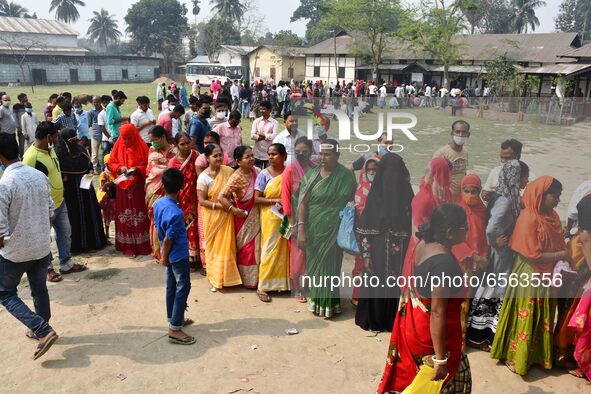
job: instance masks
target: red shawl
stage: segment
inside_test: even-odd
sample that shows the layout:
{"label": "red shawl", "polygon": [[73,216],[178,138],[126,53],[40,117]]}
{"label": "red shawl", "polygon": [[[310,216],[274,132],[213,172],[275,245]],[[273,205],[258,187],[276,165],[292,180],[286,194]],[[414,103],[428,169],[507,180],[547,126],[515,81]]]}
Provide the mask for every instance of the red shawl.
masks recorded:
{"label": "red shawl", "polygon": [[129,169],[136,168],[142,179],[138,176],[134,176],[133,180],[128,180],[121,182],[118,186],[123,189],[127,189],[139,182],[142,183],[146,176],[146,172],[148,161],[148,156],[149,150],[147,144],[142,140],[136,127],[130,123],[124,123],[120,128],[120,136],[117,140],[111,154],[108,166],[111,172],[117,176],[120,168],[125,167]]}
{"label": "red shawl", "polygon": [[[470,206],[463,200],[463,193],[458,194],[458,204],[465,210],[467,217],[467,222],[469,229],[464,243],[453,247],[453,253],[456,258],[460,262],[466,258],[476,254],[484,257],[488,256],[490,249],[486,237],[486,229],[487,221],[486,214],[487,210],[479,196],[476,203]],[[468,186],[472,186],[476,187],[480,190],[482,190],[481,180],[477,174],[468,174],[462,180],[461,185],[461,189]]]}

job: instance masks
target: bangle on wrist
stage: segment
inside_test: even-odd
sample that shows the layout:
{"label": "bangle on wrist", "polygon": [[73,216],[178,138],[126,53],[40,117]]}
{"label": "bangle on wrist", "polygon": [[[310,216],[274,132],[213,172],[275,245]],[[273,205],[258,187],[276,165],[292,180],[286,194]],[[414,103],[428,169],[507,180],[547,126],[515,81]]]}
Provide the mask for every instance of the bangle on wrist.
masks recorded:
{"label": "bangle on wrist", "polygon": [[216,208],[216,203],[214,202],[212,206],[212,209],[215,210]]}
{"label": "bangle on wrist", "polygon": [[432,357],[432,361],[434,365],[445,365],[447,364],[448,358],[446,357],[443,359],[437,359],[435,355],[433,356]]}

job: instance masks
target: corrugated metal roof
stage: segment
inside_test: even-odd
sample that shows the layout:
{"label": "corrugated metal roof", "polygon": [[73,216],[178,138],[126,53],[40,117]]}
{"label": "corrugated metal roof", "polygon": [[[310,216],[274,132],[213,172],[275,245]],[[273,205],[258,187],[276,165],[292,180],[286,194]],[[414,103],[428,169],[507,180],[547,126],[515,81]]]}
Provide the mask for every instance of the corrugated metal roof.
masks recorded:
{"label": "corrugated metal roof", "polygon": [[591,43],[590,43],[578,48],[569,50],[564,52],[561,56],[562,57],[585,58],[591,58]]}
{"label": "corrugated metal roof", "polygon": [[265,47],[270,50],[277,53],[282,56],[304,57],[305,55],[306,48],[300,47],[289,47],[274,45],[260,45],[262,46],[255,47],[249,54],[259,49],[260,48]]}
{"label": "corrugated metal roof", "polygon": [[247,55],[252,51],[256,49],[256,47],[254,46],[248,46],[228,45],[221,45],[221,47],[233,52],[237,53],[241,55]]}
{"label": "corrugated metal roof", "polygon": [[[28,54],[31,55],[45,55],[78,56],[84,56],[89,52],[86,48],[74,47],[50,47],[45,46],[41,47],[33,47],[29,49]],[[4,44],[0,44],[0,53],[12,54],[10,47]],[[25,50],[20,50],[18,48],[14,48],[16,53],[23,53]]]}
{"label": "corrugated metal roof", "polygon": [[26,33],[41,34],[64,35],[71,35],[78,36],[78,32],[73,29],[68,25],[62,22],[55,20],[7,17],[0,17],[0,32],[5,33]]}
{"label": "corrugated metal roof", "polygon": [[569,75],[573,74],[578,73],[587,69],[591,69],[591,64],[580,64],[564,63],[562,64],[557,64],[547,65],[540,67],[526,67],[520,72],[530,74],[558,74]]}

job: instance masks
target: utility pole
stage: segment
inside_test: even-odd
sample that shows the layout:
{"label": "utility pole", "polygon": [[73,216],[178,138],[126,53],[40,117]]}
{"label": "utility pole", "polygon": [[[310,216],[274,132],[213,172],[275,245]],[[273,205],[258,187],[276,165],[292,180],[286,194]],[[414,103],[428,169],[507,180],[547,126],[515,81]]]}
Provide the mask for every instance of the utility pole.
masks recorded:
{"label": "utility pole", "polygon": [[[334,57],[335,69],[335,73],[337,84],[338,82],[338,68],[337,61],[336,42],[336,30],[337,29],[333,30],[334,44]],[[329,83],[330,85],[330,80]],[[335,85],[336,87],[336,84]]]}

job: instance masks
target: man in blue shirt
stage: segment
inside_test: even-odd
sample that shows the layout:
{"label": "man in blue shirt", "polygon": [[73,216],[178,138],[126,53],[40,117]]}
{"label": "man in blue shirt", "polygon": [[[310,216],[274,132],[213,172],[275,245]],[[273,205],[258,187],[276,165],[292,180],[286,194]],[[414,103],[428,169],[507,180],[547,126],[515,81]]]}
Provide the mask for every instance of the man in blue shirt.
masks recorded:
{"label": "man in blue shirt", "polygon": [[52,122],[57,125],[60,130],[70,129],[77,130],[77,126],[78,126],[76,117],[72,110],[72,105],[68,102],[63,102],[61,106],[63,113],[59,114]]}
{"label": "man in blue shirt", "polygon": [[96,174],[100,173],[103,164],[101,159],[99,163],[99,154],[101,147],[102,136],[102,132],[100,127],[98,123],[98,117],[99,113],[103,110],[101,103],[101,96],[94,96],[92,102],[93,108],[88,113],[89,122],[91,130],[91,154],[93,167]]}
{"label": "man in blue shirt", "polygon": [[73,104],[75,115],[77,122],[77,128],[76,130],[78,139],[84,142],[85,146],[90,149],[90,125],[89,116],[88,112],[84,110],[80,101],[74,99]]}
{"label": "man in blue shirt", "polygon": [[153,206],[155,226],[159,240],[162,246],[162,257],[161,264],[166,266],[166,300],[167,316],[169,324],[168,337],[171,344],[190,345],[196,342],[194,337],[188,335],[182,331],[184,320],[184,314],[191,285],[190,281],[189,250],[188,238],[185,226],[183,211],[179,208],[177,198],[179,191],[184,187],[184,177],[180,170],[170,168],[163,173],[162,180],[166,195],[158,200]]}
{"label": "man in blue shirt", "polygon": [[196,111],[197,116],[192,117],[189,124],[189,134],[194,145],[200,153],[204,153],[204,138],[207,133],[211,131],[211,127],[208,121],[211,116],[211,99],[203,98],[198,100],[196,104],[197,112]]}

